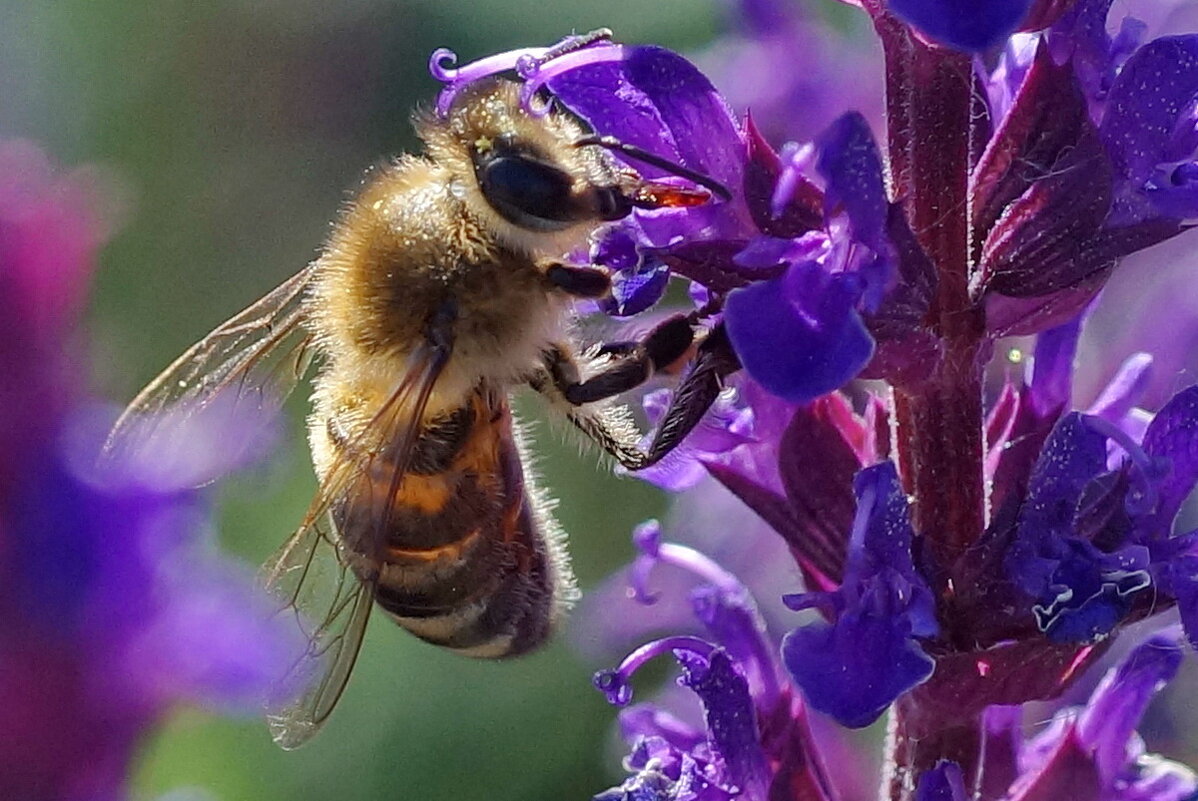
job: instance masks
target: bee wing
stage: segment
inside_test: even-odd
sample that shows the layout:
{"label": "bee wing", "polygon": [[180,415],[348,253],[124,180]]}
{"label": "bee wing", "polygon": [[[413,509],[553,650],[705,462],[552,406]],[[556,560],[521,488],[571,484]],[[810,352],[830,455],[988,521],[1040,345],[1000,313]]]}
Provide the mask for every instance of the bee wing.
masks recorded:
{"label": "bee wing", "polygon": [[[275,742],[287,750],[303,745],[321,727],[342,695],[358,653],[374,599],[385,536],[397,493],[419,433],[428,398],[449,354],[447,349],[427,345],[412,356],[404,375],[380,411],[340,453],[321,485],[302,526],[264,568],[264,584],[281,603],[280,614],[291,614],[308,645],[281,682],[279,692],[267,703],[267,718]],[[346,497],[371,504],[369,530],[355,535],[354,548],[345,545],[331,513],[335,504]],[[383,495],[376,491],[380,477],[390,489]],[[370,454],[363,463],[349,454]]]}
{"label": "bee wing", "polygon": [[373,584],[359,580],[349,567],[339,545],[330,513],[326,510],[319,519],[301,528],[264,568],[266,587],[284,604],[279,613],[290,613],[306,645],[266,705],[266,717],[274,741],[284,749],[294,749],[307,742],[326,720],[343,691],[357,656],[373,603]]}
{"label": "bee wing", "polygon": [[[206,413],[224,415],[275,412],[310,366],[311,339],[303,325],[304,299],[316,271],[313,263],[202,338],[173,362],[135,397],[115,423],[104,446],[104,459],[124,460],[152,450],[156,454],[169,454],[185,446],[193,431],[192,425]],[[213,480],[215,475],[198,476],[195,484]]]}

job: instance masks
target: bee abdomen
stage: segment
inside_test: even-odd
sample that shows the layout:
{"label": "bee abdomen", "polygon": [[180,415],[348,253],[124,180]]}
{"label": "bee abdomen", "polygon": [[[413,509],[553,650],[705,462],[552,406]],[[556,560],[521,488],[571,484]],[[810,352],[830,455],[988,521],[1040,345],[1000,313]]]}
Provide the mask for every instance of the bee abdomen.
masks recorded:
{"label": "bee abdomen", "polygon": [[[376,602],[403,627],[426,641],[473,656],[492,658],[519,655],[546,640],[562,601],[560,584],[571,586],[554,523],[539,508],[526,488],[519,450],[505,396],[480,389],[462,409],[439,418],[424,429],[412,453],[421,455],[421,469],[406,472],[396,490],[393,480],[394,469],[376,461],[365,482],[333,512],[342,539],[356,551],[364,568],[377,570]],[[387,508],[386,521],[379,531],[376,510]]]}
{"label": "bee abdomen", "polygon": [[[511,543],[482,543],[480,550],[452,565],[440,563],[405,570],[406,583],[382,582],[376,590],[376,601],[399,625],[428,642],[476,657],[499,658],[521,654],[541,644],[550,633],[557,593],[550,556],[545,550],[532,514],[520,514],[524,536]],[[420,574],[435,575],[432,581],[419,581]]]}

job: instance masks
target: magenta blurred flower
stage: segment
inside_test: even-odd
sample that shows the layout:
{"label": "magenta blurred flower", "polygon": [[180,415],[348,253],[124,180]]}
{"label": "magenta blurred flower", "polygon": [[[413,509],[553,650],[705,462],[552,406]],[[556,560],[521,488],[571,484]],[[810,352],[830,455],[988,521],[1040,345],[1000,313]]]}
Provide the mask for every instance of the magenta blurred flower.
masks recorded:
{"label": "magenta blurred flower", "polygon": [[[272,622],[245,569],[221,556],[214,547],[202,498],[188,488],[187,453],[174,453],[170,469],[144,461],[102,469],[95,464],[110,418],[84,401],[73,359],[75,322],[103,234],[97,214],[103,200],[80,174],[60,175],[33,144],[0,142],[0,277],[5,333],[0,353],[2,438],[0,508],[0,732],[0,796],[25,801],[91,801],[123,798],[137,746],[173,703],[185,701],[228,712],[251,712],[261,704],[294,647]],[[215,466],[211,450],[198,446],[206,470]]]}

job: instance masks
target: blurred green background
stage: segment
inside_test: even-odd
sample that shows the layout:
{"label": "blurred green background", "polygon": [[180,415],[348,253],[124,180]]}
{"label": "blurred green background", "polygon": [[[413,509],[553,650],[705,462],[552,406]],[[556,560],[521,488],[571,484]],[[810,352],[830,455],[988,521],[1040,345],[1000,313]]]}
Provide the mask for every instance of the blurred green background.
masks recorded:
{"label": "blurred green background", "polygon": [[[33,138],[64,165],[99,164],[107,170],[122,222],[101,258],[88,325],[96,391],[115,401],[125,400],[191,342],[314,258],[338,207],[370,163],[416,145],[407,119],[414,104],[431,101],[438,87],[426,71],[428,54],[438,46],[452,47],[463,61],[510,47],[552,43],[566,33],[608,25],[626,42],[655,42],[683,50],[702,48],[728,29],[728,5],[717,0],[564,0],[555,4],[522,0],[345,0],[220,0],[213,2],[106,0],[0,1],[0,136]],[[537,655],[505,664],[481,663],[439,652],[378,617],[371,627],[350,688],[324,732],[300,753],[279,751],[258,719],[228,720],[197,710],[181,710],[148,742],[134,780],[134,797],[151,800],[177,788],[198,788],[219,801],[444,799],[488,801],[586,798],[618,781],[618,753],[609,739],[614,716],[563,639]],[[638,521],[665,512],[666,498],[646,484],[619,479],[541,424],[537,444],[541,471],[556,498],[583,589],[593,585],[631,557],[628,533]],[[222,543],[251,563],[261,562],[297,523],[315,486],[302,437],[302,401],[293,408],[292,434],[273,463],[220,489]],[[830,1],[814,4],[846,25],[846,8]],[[519,404],[524,418],[540,419],[536,402]]]}
{"label": "blurred green background", "polygon": [[[438,87],[426,71],[429,52],[449,46],[465,60],[515,46],[549,43],[572,31],[610,25],[627,41],[653,41],[686,50],[716,36],[722,10],[713,0],[642,0],[542,2],[241,0],[209,2],[94,0],[29,3],[0,1],[0,136],[33,138],[64,165],[98,164],[110,170],[123,221],[102,255],[88,321],[96,390],[114,401],[125,400],[190,343],[313,258],[339,205],[371,162],[416,145],[407,119],[415,103],[431,101]],[[470,661],[422,645],[379,616],[372,625],[349,692],[323,734],[301,752],[286,753],[274,747],[260,719],[228,720],[196,710],[182,710],[148,743],[134,782],[135,796],[149,799],[179,787],[201,787],[223,801],[289,799],[519,799],[584,798],[612,784],[618,764],[605,745],[613,714],[562,640],[538,655],[503,665]],[[665,508],[661,493],[633,480],[619,480],[541,425],[541,469],[557,497],[581,582],[590,586],[629,558],[631,526]],[[262,561],[294,526],[314,489],[297,408],[290,442],[271,465],[222,489],[221,539],[227,548],[254,563]],[[538,416],[532,403],[522,405],[526,416]]]}

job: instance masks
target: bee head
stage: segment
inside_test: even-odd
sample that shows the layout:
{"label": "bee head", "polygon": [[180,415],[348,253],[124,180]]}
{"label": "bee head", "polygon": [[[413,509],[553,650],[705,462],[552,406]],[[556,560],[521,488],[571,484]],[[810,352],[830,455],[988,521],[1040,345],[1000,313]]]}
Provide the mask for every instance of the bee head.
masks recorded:
{"label": "bee head", "polygon": [[706,186],[726,199],[727,191],[699,174],[606,137],[588,135],[572,117],[554,110],[542,116],[533,115],[521,104],[518,84],[498,78],[477,81],[457,95],[444,117],[428,116],[417,120],[418,130],[434,160],[448,167],[457,184],[453,189],[479,217],[521,249],[560,252],[575,244],[600,224],[625,218],[635,208],[702,204],[712,196],[709,192],[646,181],[635,172],[618,164],[608,153],[615,150],[626,157],[648,163]]}

